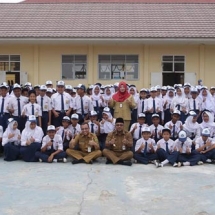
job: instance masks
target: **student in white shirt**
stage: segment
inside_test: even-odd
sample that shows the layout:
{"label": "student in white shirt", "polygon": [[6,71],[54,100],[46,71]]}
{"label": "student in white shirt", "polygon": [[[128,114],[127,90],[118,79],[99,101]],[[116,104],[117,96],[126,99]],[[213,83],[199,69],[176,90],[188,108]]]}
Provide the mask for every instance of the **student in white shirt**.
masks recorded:
{"label": "student in white shirt", "polygon": [[86,120],[87,120],[89,116],[89,112],[93,110],[93,104],[91,98],[89,98],[86,94],[85,96],[86,87],[84,85],[80,84],[76,87],[78,95],[76,97],[74,101],[74,108],[75,112],[79,115],[79,124],[81,124]]}
{"label": "student in white shirt", "polygon": [[79,118],[78,114],[72,114],[71,118],[71,122],[69,126],[69,129],[71,133],[72,134],[71,139],[74,138],[76,138],[74,137],[81,133],[81,127],[79,123],[77,122],[79,122]]}
{"label": "student in white shirt", "polygon": [[206,162],[210,162],[215,159],[215,141],[210,136],[210,130],[208,128],[204,128],[201,133],[201,137],[197,138],[196,142],[196,151],[200,153],[201,157],[201,161]]}
{"label": "student in white shirt", "polygon": [[171,133],[170,129],[166,128],[165,127],[162,131],[162,136],[163,138],[157,142],[157,148],[156,153],[160,162],[159,164],[156,160],[155,163],[156,167],[162,167],[167,164],[169,163],[173,165],[173,167],[177,167],[178,165],[176,162],[178,158],[179,154],[179,153],[177,150],[175,143],[171,138],[170,140],[171,134]]}
{"label": "student in white shirt", "polygon": [[133,138],[133,151],[134,151],[136,143],[136,141],[142,137],[142,129],[143,127],[147,127],[149,125],[145,124],[146,119],[146,115],[144,113],[140,113],[138,116],[137,123],[134,123],[131,125],[130,132]]}
{"label": "student in white shirt", "polygon": [[158,114],[153,114],[152,117],[152,123],[154,123],[150,126],[151,132],[151,138],[153,138],[154,139],[156,143],[162,138],[162,131],[164,127],[158,123],[160,123],[160,118]]}
{"label": "student in white shirt", "polygon": [[61,126],[55,129],[57,130],[56,134],[60,135],[62,139],[63,145],[63,150],[66,151],[66,149],[70,148],[69,147],[69,143],[72,138],[73,137],[72,132],[69,128],[70,122],[70,118],[68,116],[64,116],[62,120],[62,126]]}
{"label": "student in white shirt", "polygon": [[0,145],[3,145],[1,144],[2,142],[3,132],[3,128],[4,127],[0,126]]}
{"label": "student in white shirt", "polygon": [[40,104],[41,108],[42,115],[41,120],[42,127],[44,134],[46,134],[47,126],[51,124],[51,115],[52,111],[51,113],[52,108],[51,103],[51,99],[47,96],[46,95],[47,87],[45,85],[41,85],[40,87],[39,96],[37,96],[37,103]]}
{"label": "student in white shirt", "polygon": [[143,87],[140,91],[140,95],[139,93],[140,96],[138,101],[137,110],[138,113],[136,114],[142,113],[146,113],[147,107],[147,96],[148,90],[144,88]]}
{"label": "student in white shirt", "polygon": [[52,94],[53,96],[53,92],[52,88],[47,88],[46,95],[47,96],[51,99]]}
{"label": "student in white shirt", "polygon": [[20,130],[16,127],[18,127],[18,123],[13,118],[9,118],[8,121],[8,126],[6,130],[3,135],[2,141],[2,145],[4,148],[4,160],[7,161],[14,161],[18,159],[20,155],[20,147],[21,139]]}
{"label": "student in white shirt", "polygon": [[184,87],[184,93],[186,98],[189,99],[191,98],[191,87],[190,83],[184,83],[183,89]]}
{"label": "student in white shirt", "polygon": [[180,154],[179,154],[177,162],[179,167],[182,165],[183,166],[188,166],[201,165],[202,163],[200,155],[196,151],[192,151],[192,141],[187,135],[186,131],[182,130],[181,130],[178,135],[178,139],[175,142],[177,149],[178,150]]}
{"label": "student in white shirt", "polygon": [[28,102],[28,98],[21,95],[21,86],[18,84],[14,84],[13,89],[14,98],[13,96],[9,101],[8,107],[13,119],[18,122],[18,129],[19,129],[21,133],[23,129],[24,129],[26,121],[26,118],[24,117],[22,117],[22,112],[24,105],[26,105]]}
{"label": "student in white shirt", "polygon": [[[198,137],[200,137],[201,132],[200,127],[200,126],[197,122],[197,115],[194,111],[190,111],[189,114],[189,115],[186,120],[184,125],[183,126],[183,130],[185,130],[187,135],[187,137],[189,137],[194,143],[195,141]],[[192,150],[196,149],[195,148],[195,146],[193,143],[192,145]]]}
{"label": "student in white shirt", "polygon": [[42,131],[41,127],[37,126],[37,120],[35,116],[34,115],[30,115],[26,124],[26,126],[21,135],[21,144],[20,153],[22,157],[23,160],[27,162],[34,162],[38,161],[35,156],[36,151],[39,151],[41,147],[41,144],[42,138],[44,135],[43,131]]}
{"label": "student in white shirt", "polygon": [[100,124],[98,120],[98,115],[96,111],[90,111],[89,118],[90,118],[88,122],[89,128],[90,128],[90,132],[96,134],[98,138],[100,134]]}
{"label": "student in white shirt", "polygon": [[102,151],[105,147],[106,138],[108,134],[109,133],[114,131],[115,127],[115,123],[116,119],[114,118],[113,117],[111,113],[111,109],[107,107],[106,106],[103,110],[102,117],[102,119],[100,123],[100,148]]}
{"label": "student in white shirt", "polygon": [[47,88],[51,88],[52,89],[53,88],[53,84],[51,80],[47,80],[45,84]]}
{"label": "student in white shirt", "polygon": [[171,138],[172,140],[176,140],[178,137],[178,135],[179,131],[183,129],[182,123],[183,122],[179,121],[180,115],[181,114],[179,110],[175,110],[172,114],[172,120],[168,122],[164,125],[164,127],[170,129],[171,131]]}
{"label": "student in white shirt", "polygon": [[137,121],[138,114],[137,113],[138,104],[140,99],[139,98],[139,93],[138,93],[135,85],[130,85],[129,90],[129,92],[133,97],[136,104],[136,107],[132,109],[131,114],[131,119],[130,126],[134,123],[138,122]]}
{"label": "student in white shirt", "polygon": [[151,134],[151,131],[149,127],[143,127],[142,130],[142,138],[139,139],[136,143],[135,149],[134,158],[138,162],[143,164],[154,163],[154,161],[158,159],[157,156],[156,152],[155,154],[156,146],[155,140],[150,138]]}
{"label": "student in white shirt", "polygon": [[42,123],[41,125],[41,115],[42,117],[41,107],[40,105],[36,103],[36,95],[35,91],[31,90],[33,91],[29,91],[29,103],[25,105],[24,106],[22,112],[22,116],[27,118],[28,117],[31,115],[35,115],[35,116],[37,120],[37,125],[41,127]]}
{"label": "student in white shirt", "polygon": [[202,114],[202,123],[200,123],[200,128],[201,132],[204,128],[208,128],[210,131],[210,137],[212,137],[213,139],[215,132],[215,126],[213,113],[212,113],[208,111],[203,111]]}
{"label": "student in white shirt", "polygon": [[43,138],[42,143],[41,151],[37,151],[35,154],[36,158],[39,159],[40,162],[49,162],[47,163],[57,162],[61,161],[65,163],[67,162],[66,156],[66,152],[64,151],[63,150],[63,144],[62,139],[60,135],[56,134],[55,127],[56,126],[50,125],[47,129],[47,135]]}
{"label": "student in white shirt", "polygon": [[65,91],[65,84],[63,80],[57,82],[57,92],[53,94],[51,98],[52,108],[53,117],[52,122],[55,127],[57,127],[61,126],[61,123],[64,116],[66,116],[70,117],[72,109],[71,96],[67,93]]}

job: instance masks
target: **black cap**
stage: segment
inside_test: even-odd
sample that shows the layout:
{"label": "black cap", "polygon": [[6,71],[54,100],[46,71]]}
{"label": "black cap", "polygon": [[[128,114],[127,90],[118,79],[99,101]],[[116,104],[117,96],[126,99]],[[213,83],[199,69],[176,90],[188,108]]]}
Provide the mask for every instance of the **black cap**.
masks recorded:
{"label": "black cap", "polygon": [[124,122],[123,118],[116,118],[116,120],[115,124],[118,123],[123,123],[124,125]]}

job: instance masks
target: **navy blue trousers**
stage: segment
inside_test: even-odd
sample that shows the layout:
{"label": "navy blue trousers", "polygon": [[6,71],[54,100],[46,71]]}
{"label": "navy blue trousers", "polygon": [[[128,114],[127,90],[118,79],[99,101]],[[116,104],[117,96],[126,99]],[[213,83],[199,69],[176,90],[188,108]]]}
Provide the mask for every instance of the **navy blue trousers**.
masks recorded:
{"label": "navy blue trousers", "polygon": [[100,150],[103,151],[101,150],[105,149],[105,146],[106,138],[108,134],[104,133],[102,134],[100,134],[99,139]]}
{"label": "navy blue trousers", "polygon": [[197,165],[197,164],[201,159],[201,158],[200,154],[196,151],[192,151],[191,154],[181,154],[178,156],[178,160],[176,161],[181,162],[190,162],[190,166],[192,166]]}
{"label": "navy blue trousers", "polygon": [[18,159],[20,155],[20,146],[15,145],[12,143],[8,143],[4,145],[4,160],[7,161],[14,161]]}
{"label": "navy blue trousers", "polygon": [[180,120],[182,123],[183,124],[184,124],[187,117],[187,115],[185,115],[185,113],[181,111]]}
{"label": "navy blue trousers", "polygon": [[159,159],[158,158],[156,153],[147,153],[145,156],[144,153],[134,153],[134,159],[138,161],[138,162],[143,164],[147,164],[151,161]]}
{"label": "navy blue trousers", "polygon": [[[56,151],[52,150],[48,150],[45,152],[38,151],[35,153],[35,157],[38,159],[40,159],[44,162],[48,162],[48,159],[50,155],[54,152]],[[58,159],[56,160],[66,158],[66,152],[62,151],[60,152],[53,157],[53,159]]]}
{"label": "navy blue trousers", "polygon": [[42,129],[44,133],[45,136],[47,132],[48,120],[49,122],[49,116],[48,112],[43,112],[42,115],[41,119]]}
{"label": "navy blue trousers", "polygon": [[170,121],[171,121],[171,116],[170,109],[166,109],[164,112],[164,124],[165,124]]}
{"label": "navy blue trousers", "polygon": [[41,147],[41,143],[33,142],[35,143],[32,143],[28,146],[21,146],[20,151],[20,155],[21,153],[22,159],[26,162],[35,162],[39,160],[35,157],[35,153],[38,151],[40,151]]}
{"label": "navy blue trousers", "polygon": [[137,122],[137,109],[133,109],[131,112],[131,119],[129,127],[129,131],[131,126],[131,125]]}
{"label": "navy blue trousers", "polygon": [[[56,118],[53,114],[52,121],[53,125],[56,127],[60,127],[62,124],[62,120],[64,116],[66,116],[65,112],[58,112],[59,114],[58,118],[57,116]],[[44,133],[45,135],[45,132]]]}
{"label": "navy blue trousers", "polygon": [[8,119],[10,118],[10,114],[8,113],[4,113],[6,114],[0,115],[0,124],[3,128],[3,131],[5,131],[7,127],[8,123]]}
{"label": "navy blue trousers", "polygon": [[175,151],[169,154],[164,150],[164,149],[161,148],[157,149],[156,153],[159,161],[161,162],[167,159],[169,162],[170,163],[173,165],[177,160],[179,155],[179,152]]}
{"label": "navy blue trousers", "polygon": [[206,162],[207,159],[210,159],[215,160],[215,149],[213,149],[209,151],[208,152],[203,154],[199,153],[201,157],[201,161]]}
{"label": "navy blue trousers", "polygon": [[66,151],[66,149],[70,148],[69,147],[69,141],[64,141],[63,146],[63,150]]}

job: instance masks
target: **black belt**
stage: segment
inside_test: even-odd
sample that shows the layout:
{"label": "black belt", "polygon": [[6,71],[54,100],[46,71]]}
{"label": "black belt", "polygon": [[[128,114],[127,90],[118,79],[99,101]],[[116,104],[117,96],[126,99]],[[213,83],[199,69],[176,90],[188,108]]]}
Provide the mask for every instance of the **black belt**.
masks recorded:
{"label": "black belt", "polygon": [[9,115],[9,113],[4,113],[6,112],[2,113],[2,114],[0,112],[0,116],[1,115]]}
{"label": "black belt", "polygon": [[42,113],[48,113],[48,111],[42,111]]}
{"label": "black belt", "polygon": [[56,112],[61,113],[65,113],[69,110],[60,110],[62,111],[55,110]]}

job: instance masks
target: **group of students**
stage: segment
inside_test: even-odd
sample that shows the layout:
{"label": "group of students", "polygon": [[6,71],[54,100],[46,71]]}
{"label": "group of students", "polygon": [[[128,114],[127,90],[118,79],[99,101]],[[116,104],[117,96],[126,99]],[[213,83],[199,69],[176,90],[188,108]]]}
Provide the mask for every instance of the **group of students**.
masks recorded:
{"label": "group of students", "polygon": [[213,87],[209,90],[204,86],[191,87],[189,83],[172,87],[153,87],[149,90],[144,88],[138,92],[134,85],[127,85],[123,82],[112,85],[102,86],[98,83],[88,88],[81,84],[74,89],[62,81],[58,81],[56,91],[51,93],[46,89],[53,89],[52,81],[47,81],[45,85],[32,87],[30,83],[25,84],[24,89],[27,89],[28,94],[23,94],[23,88],[18,84],[14,84],[12,92],[9,92],[9,88],[5,82],[0,87],[0,137],[6,162],[21,159],[27,162],[67,162],[68,155],[73,158],[72,164],[83,163],[93,163],[94,160],[103,155],[107,158],[107,163],[127,165],[132,165],[131,158],[142,164],[154,163],[158,168],[169,163],[175,166],[201,165],[205,162],[212,163],[215,158],[215,133],[214,112],[215,103],[214,96],[215,88]]}

